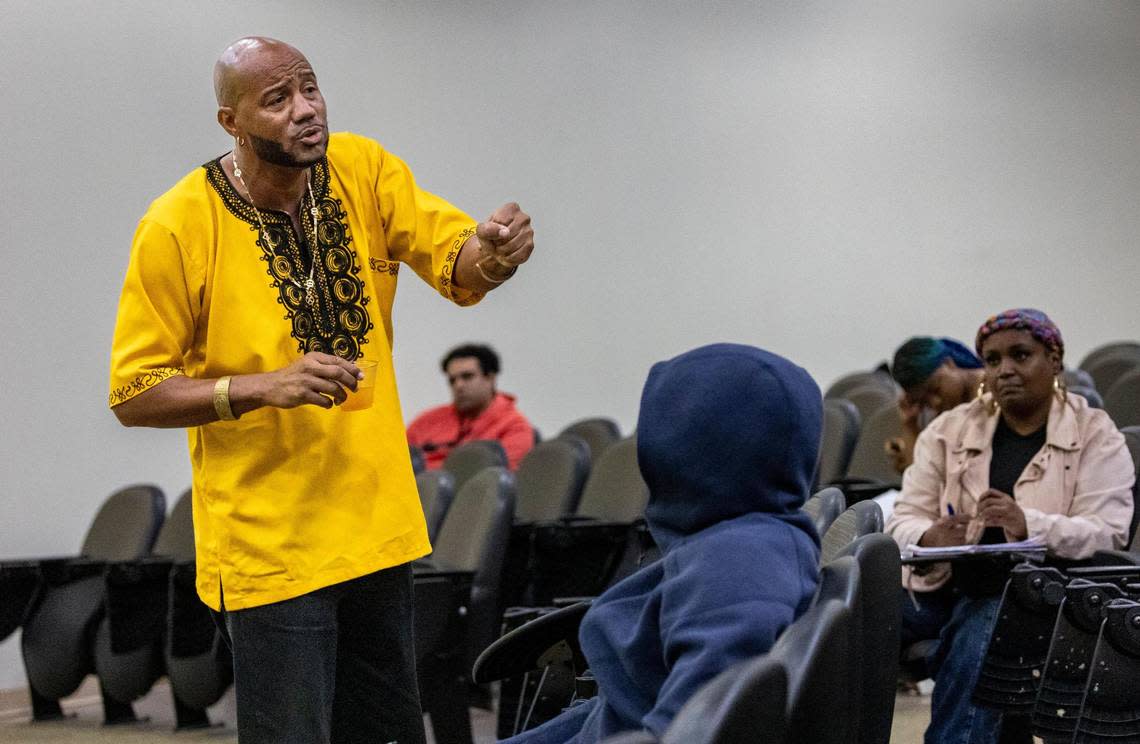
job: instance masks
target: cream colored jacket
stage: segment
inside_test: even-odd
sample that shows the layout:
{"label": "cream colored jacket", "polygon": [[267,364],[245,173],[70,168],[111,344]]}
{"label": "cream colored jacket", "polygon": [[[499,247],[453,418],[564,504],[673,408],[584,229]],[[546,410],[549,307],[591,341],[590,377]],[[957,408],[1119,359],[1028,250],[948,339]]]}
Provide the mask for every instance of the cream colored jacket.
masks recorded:
{"label": "cream colored jacket", "polygon": [[[1131,490],[1136,472],[1122,434],[1103,411],[1089,407],[1084,397],[1070,393],[1064,402],[1054,397],[1048,420],[1046,443],[1025,468],[1015,486],[1013,496],[1025,514],[1029,537],[1041,536],[1051,554],[1064,558],[1077,559],[1089,557],[1097,550],[1124,547],[1133,510]],[[902,549],[917,542],[936,519],[949,513],[975,515],[979,498],[988,489],[993,437],[1000,414],[990,414],[988,397],[963,404],[935,419],[916,439],[914,462],[904,473],[902,493],[885,528]],[[908,567],[903,567],[903,585],[918,591],[933,591],[949,579],[950,564],[939,564],[926,576],[913,575]]]}

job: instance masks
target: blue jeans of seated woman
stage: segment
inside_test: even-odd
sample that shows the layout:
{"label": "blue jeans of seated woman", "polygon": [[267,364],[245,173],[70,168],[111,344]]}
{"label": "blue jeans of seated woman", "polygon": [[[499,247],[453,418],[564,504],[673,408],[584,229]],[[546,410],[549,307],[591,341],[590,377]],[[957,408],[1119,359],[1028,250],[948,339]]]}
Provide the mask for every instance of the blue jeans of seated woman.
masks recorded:
{"label": "blue jeans of seated woman", "polygon": [[424,744],[425,735],[417,685],[412,627],[413,617],[412,574],[407,563],[327,587],[296,598],[253,608],[213,613],[227,643],[233,652],[239,740],[242,744],[383,744]]}
{"label": "blue jeans of seated woman", "polygon": [[931,722],[925,733],[924,744],[996,744],[999,737],[1002,717],[999,711],[972,705],[970,698],[976,684],[996,618],[1001,596],[976,599],[957,595],[947,588],[929,594],[914,593],[920,607],[916,608],[909,594],[903,590],[903,611],[902,634],[904,645],[918,641],[938,637],[939,645],[932,662],[936,674],[931,706]]}

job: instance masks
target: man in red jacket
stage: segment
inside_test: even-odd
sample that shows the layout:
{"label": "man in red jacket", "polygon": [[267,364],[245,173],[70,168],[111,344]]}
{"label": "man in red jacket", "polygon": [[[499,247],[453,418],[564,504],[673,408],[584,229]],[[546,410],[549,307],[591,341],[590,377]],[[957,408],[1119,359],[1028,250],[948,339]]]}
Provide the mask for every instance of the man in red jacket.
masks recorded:
{"label": "man in red jacket", "polygon": [[501,443],[507,455],[510,468],[514,470],[535,442],[534,428],[516,407],[514,396],[496,391],[496,381],[500,368],[499,357],[489,346],[469,344],[453,348],[442,360],[441,366],[452,392],[453,402],[427,410],[414,419],[407,430],[409,443],[423,449],[428,469],[439,468],[447,456],[455,447],[468,441],[493,439]]}

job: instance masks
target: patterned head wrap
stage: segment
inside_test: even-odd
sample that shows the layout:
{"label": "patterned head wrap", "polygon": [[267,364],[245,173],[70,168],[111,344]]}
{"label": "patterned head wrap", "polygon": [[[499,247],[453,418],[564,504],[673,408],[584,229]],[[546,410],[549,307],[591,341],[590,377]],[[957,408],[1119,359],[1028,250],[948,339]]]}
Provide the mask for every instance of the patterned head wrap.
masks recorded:
{"label": "patterned head wrap", "polygon": [[951,359],[957,367],[967,369],[981,368],[982,363],[972,351],[959,341],[949,338],[913,337],[907,341],[896,351],[891,368],[891,373],[897,383],[906,391],[923,384],[947,358]]}
{"label": "patterned head wrap", "polygon": [[983,342],[990,336],[999,331],[1010,329],[1025,330],[1047,348],[1055,351],[1063,358],[1064,346],[1060,331],[1050,318],[1044,313],[1038,310],[1029,308],[1019,308],[1005,311],[991,317],[982,324],[977,333],[976,342],[976,349],[980,357]]}

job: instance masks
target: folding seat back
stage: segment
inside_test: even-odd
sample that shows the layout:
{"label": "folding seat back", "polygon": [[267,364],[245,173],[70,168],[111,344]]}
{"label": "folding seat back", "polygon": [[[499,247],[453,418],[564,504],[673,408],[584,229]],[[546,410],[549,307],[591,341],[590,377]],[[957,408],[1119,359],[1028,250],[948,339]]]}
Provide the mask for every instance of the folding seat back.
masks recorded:
{"label": "folding seat back", "polygon": [[817,481],[821,485],[826,485],[843,478],[847,471],[858,437],[860,426],[860,417],[858,409],[849,401],[839,398],[830,398],[823,401],[823,425]]}
{"label": "folding seat back", "polygon": [[1081,367],[1094,379],[1096,389],[1106,395],[1120,378],[1140,367],[1140,349],[1129,347],[1124,347],[1113,350],[1107,351]]}
{"label": "folding seat back", "polygon": [[1119,378],[1105,393],[1103,408],[1120,428],[1140,425],[1140,360],[1133,369]]}
{"label": "folding seat back", "polygon": [[1123,597],[1123,591],[1117,584],[1072,578],[1066,585],[1063,600],[1058,613],[1031,717],[1034,733],[1047,741],[1072,740],[1085,691],[1096,643],[1103,620],[1103,609],[1111,600]]}
{"label": "folding seat back", "polygon": [[516,504],[515,517],[516,523],[529,523],[553,520],[565,514],[572,514],[576,510],[590,467],[590,453],[585,441],[573,434],[564,434],[556,438],[536,445],[521,461],[516,472]]}
{"label": "folding seat back", "polygon": [[162,652],[164,668],[170,683],[178,729],[200,728],[210,725],[206,709],[220,700],[233,681],[232,660],[229,650],[217,629],[206,605],[202,603],[197,594],[193,519],[192,514],[192,492],[188,489],[178,499],[154,548],[155,555],[169,555],[175,562],[170,574],[165,615],[167,623]]}
{"label": "folding seat back", "polygon": [[38,602],[30,611],[24,623],[21,644],[33,705],[33,714],[38,720],[61,716],[58,700],[74,692],[87,674],[94,671],[93,652],[93,635],[103,615],[105,588],[102,562],[134,560],[149,554],[165,515],[165,497],[156,486],[138,485],[124,488],[112,494],[101,506],[84,538],[80,561],[56,562],[42,566],[44,581]]}
{"label": "folding seat back", "polygon": [[839,378],[828,387],[824,396],[826,399],[839,398],[847,398],[849,393],[858,388],[869,387],[876,387],[893,396],[898,396],[898,386],[891,377],[889,373],[879,370],[872,371],[861,371],[850,373]]}
{"label": "folding seat back", "polygon": [[861,420],[865,426],[868,419],[876,412],[889,405],[897,405],[897,393],[876,385],[864,385],[847,391],[843,398],[855,405],[859,412]]}
{"label": "folding seat back", "polygon": [[445,518],[454,498],[455,480],[451,473],[443,469],[424,471],[416,475],[416,482],[422,508],[427,526],[429,539],[434,541]]}
{"label": "folding seat back", "polygon": [[1088,353],[1078,365],[1078,369],[1086,371],[1104,358],[1117,355],[1130,355],[1140,360],[1140,342],[1134,341],[1117,341],[1100,345]]}
{"label": "folding seat back", "polygon": [[568,435],[577,436],[585,442],[589,450],[591,462],[596,462],[604,451],[621,439],[620,429],[614,420],[604,417],[592,417],[573,422],[564,428],[558,436]]}
{"label": "folding seat back", "polygon": [[432,562],[437,568],[474,572],[468,614],[468,645],[470,662],[498,636],[500,583],[513,516],[515,499],[515,479],[510,471],[502,467],[486,468],[470,479],[457,493],[435,541]]}
{"label": "folding seat back", "polygon": [[766,744],[784,744],[788,741],[786,712],[788,679],[786,671],[776,659],[764,655],[735,664],[722,672],[696,692],[680,710],[662,736],[661,744],[733,744],[760,740],[759,733]]}
{"label": "folding seat back", "polygon": [[642,517],[648,501],[649,492],[638,467],[636,439],[632,436],[611,445],[592,466],[575,514],[602,521],[630,523]]}
{"label": "folding seat back", "polygon": [[493,467],[507,467],[508,463],[506,454],[500,442],[493,440],[476,440],[459,445],[449,453],[442,464],[442,468],[450,473],[455,479],[454,487],[457,493],[469,479],[486,468]]}
{"label": "folding seat back", "polygon": [[822,599],[788,627],[777,640],[769,655],[785,669],[788,677],[788,692],[786,709],[789,741],[819,744],[848,744],[852,741],[853,719],[849,698],[851,688],[851,662],[849,647],[851,613],[840,599]]}
{"label": "folding seat back", "polygon": [[825,565],[840,555],[843,550],[856,539],[865,535],[882,532],[883,526],[882,510],[876,502],[868,500],[855,503],[839,515],[828,528],[821,538],[820,564]]}
{"label": "folding seat back", "polygon": [[865,416],[860,432],[847,472],[847,477],[894,485],[901,482],[901,477],[895,470],[885,451],[885,442],[902,434],[901,423],[896,403],[890,402],[879,407]]}
{"label": "folding seat back", "polygon": [[594,465],[584,487],[576,514],[564,517],[560,521],[535,524],[531,542],[530,575],[525,601],[533,605],[547,604],[560,597],[585,597],[597,595],[609,584],[620,567],[631,562],[625,558],[631,550],[638,550],[635,532],[643,517],[649,494],[637,464],[635,437],[628,437],[606,450]]}
{"label": "folding seat back", "polygon": [[174,561],[192,561],[194,557],[194,534],[192,516],[192,492],[188,489],[177,500],[168,518],[164,521],[152,548],[152,556],[136,561],[110,565],[105,574],[105,601],[106,615],[99,624],[94,643],[94,664],[105,696],[120,703],[130,703],[144,696],[165,671],[164,646],[168,626],[170,572]]}
{"label": "folding seat back", "polygon": [[901,607],[898,600],[898,581],[900,574],[900,556],[898,547],[894,540],[879,531],[856,538],[846,546],[839,557],[852,556],[859,568],[859,599],[854,608],[856,616],[854,620],[859,632],[857,645],[851,651],[855,668],[853,684],[858,691],[857,723],[852,741],[861,744],[889,744],[896,694],[901,622]]}
{"label": "folding seat back", "polygon": [[176,561],[195,560],[195,547],[192,508],[192,489],[187,489],[178,498],[158,535],[151,552],[156,556],[167,556]]}
{"label": "folding seat back", "polygon": [[157,537],[165,516],[165,498],[161,490],[152,485],[134,485],[119,490],[108,497],[94,518],[85,536],[80,552],[84,557],[108,561],[132,560],[148,554]]}
{"label": "folding seat back", "polygon": [[810,517],[818,535],[822,538],[827,532],[832,523],[842,514],[846,507],[845,497],[839,488],[826,487],[807,500],[802,508]]}
{"label": "folding seat back", "polygon": [[1068,578],[1060,569],[1026,562],[1014,566],[1005,587],[978,681],[972,694],[972,700],[980,706],[1019,713],[1031,712],[1035,703],[1050,644]]}
{"label": "folding seat back", "polygon": [[1076,728],[1075,742],[1088,743],[1133,742],[1140,741],[1140,702],[1136,690],[1136,683],[1140,676],[1140,601],[1122,598],[1110,601],[1105,608],[1102,630],[1094,652],[1085,694]]}

